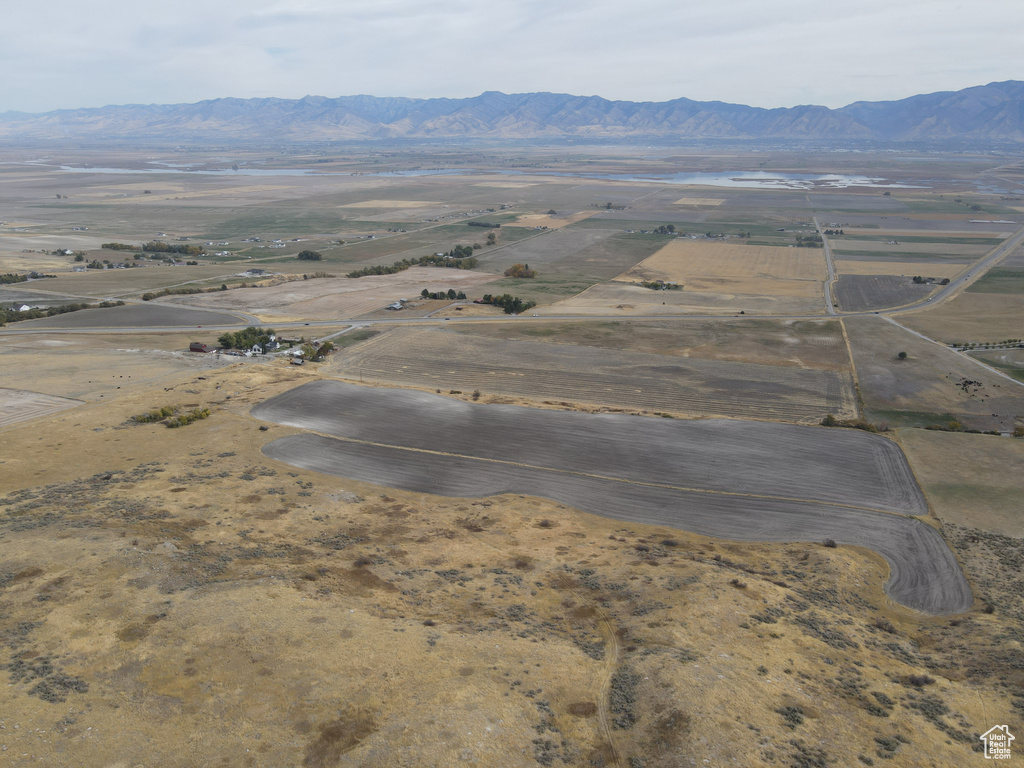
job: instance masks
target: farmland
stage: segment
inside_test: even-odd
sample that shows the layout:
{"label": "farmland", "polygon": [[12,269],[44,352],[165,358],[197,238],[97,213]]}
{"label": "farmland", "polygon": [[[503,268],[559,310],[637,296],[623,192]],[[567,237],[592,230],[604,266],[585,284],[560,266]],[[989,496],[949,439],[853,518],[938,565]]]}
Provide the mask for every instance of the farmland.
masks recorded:
{"label": "farmland", "polygon": [[930,294],[936,286],[926,283],[914,283],[911,277],[888,275],[841,275],[835,287],[835,295],[841,308],[848,311],[861,311],[896,307],[918,301]]}
{"label": "farmland", "polygon": [[855,413],[852,381],[848,373],[700,358],[690,358],[521,340],[509,341],[431,330],[391,332],[350,350],[331,365],[344,378],[441,389],[479,390],[490,395],[517,396],[538,402],[550,400],[687,415],[718,415],[798,421],[819,420],[826,412],[851,416]]}
{"label": "farmland", "polygon": [[[755,520],[759,539],[830,538],[866,546],[884,554],[894,571],[890,594],[913,607],[932,612],[962,611],[971,599],[954,560],[931,529],[893,515],[870,515],[870,508],[912,514],[924,511],[924,502],[897,447],[885,440],[861,433],[724,421],[652,423],[617,415],[545,414],[512,406],[490,406],[460,402],[430,394],[372,389],[327,382],[293,390],[253,409],[257,418],[354,439],[340,441],[317,437],[289,437],[265,447],[269,456],[304,467],[377,484],[450,496],[478,496],[527,491],[583,509],[629,521],[666,524],[704,534],[743,539]],[[733,468],[727,477],[715,477],[714,468],[727,455]],[[897,552],[927,552],[922,561],[905,561]],[[661,511],[670,506],[688,510],[668,517]]]}
{"label": "farmland", "polygon": [[[377,765],[579,766],[970,764],[978,734],[1019,712],[1024,549],[1018,500],[1024,492],[1024,442],[1009,435],[1024,424],[1021,350],[983,344],[1022,337],[1024,247],[981,263],[1024,225],[1002,154],[859,153],[568,143],[554,147],[376,143],[263,148],[0,148],[0,275],[56,274],[1,286],[0,302],[39,305],[123,298],[128,304],[0,327],[0,658],[0,741],[15,765]],[[188,346],[255,323],[336,345],[324,361],[291,366],[285,354],[246,358],[187,353]],[[879,186],[772,188],[677,184],[676,173],[749,171],[877,176]],[[101,243],[202,245],[197,265],[131,258],[144,268],[98,269],[127,255]],[[346,273],[454,249],[472,247],[475,269],[414,268],[352,279]],[[209,417],[174,430],[136,415],[208,408]],[[538,304],[515,318],[471,300],[506,293]],[[834,308],[825,304],[826,254],[813,244],[819,227],[831,229]],[[421,299],[421,291],[464,290],[467,300]],[[141,300],[143,293],[196,288],[217,291]],[[640,281],[680,282],[682,290],[651,290]],[[503,276],[517,262],[536,272],[533,278]],[[954,340],[980,343],[967,355],[948,348]]]}

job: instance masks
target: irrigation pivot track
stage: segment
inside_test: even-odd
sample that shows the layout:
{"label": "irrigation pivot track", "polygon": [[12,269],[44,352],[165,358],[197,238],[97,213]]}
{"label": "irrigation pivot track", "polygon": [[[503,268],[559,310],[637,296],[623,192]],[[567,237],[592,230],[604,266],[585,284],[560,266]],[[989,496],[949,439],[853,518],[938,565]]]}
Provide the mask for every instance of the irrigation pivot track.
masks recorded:
{"label": "irrigation pivot track", "polygon": [[586,511],[621,520],[668,525],[701,534],[747,541],[834,541],[871,548],[887,560],[892,571],[886,589],[893,599],[918,610],[938,614],[966,611],[973,599],[952,552],[936,530],[907,515],[923,514],[928,508],[898,446],[878,436],[856,431],[724,419],[681,421],[622,415],[533,410],[517,406],[475,404],[419,391],[369,388],[325,380],[301,386],[253,407],[254,417],[320,433],[286,437],[264,446],[265,455],[298,466],[375,484],[449,496],[476,497],[512,492],[546,497]]}

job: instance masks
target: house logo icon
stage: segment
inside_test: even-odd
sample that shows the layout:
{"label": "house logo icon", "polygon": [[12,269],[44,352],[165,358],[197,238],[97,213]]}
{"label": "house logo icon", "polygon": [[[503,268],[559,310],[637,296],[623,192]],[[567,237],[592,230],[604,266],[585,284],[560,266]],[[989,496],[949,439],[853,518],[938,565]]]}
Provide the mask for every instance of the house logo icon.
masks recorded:
{"label": "house logo icon", "polygon": [[1010,732],[1007,725],[998,725],[991,728],[979,737],[985,743],[984,756],[987,759],[1009,759],[1011,756],[1011,743],[1015,738]]}

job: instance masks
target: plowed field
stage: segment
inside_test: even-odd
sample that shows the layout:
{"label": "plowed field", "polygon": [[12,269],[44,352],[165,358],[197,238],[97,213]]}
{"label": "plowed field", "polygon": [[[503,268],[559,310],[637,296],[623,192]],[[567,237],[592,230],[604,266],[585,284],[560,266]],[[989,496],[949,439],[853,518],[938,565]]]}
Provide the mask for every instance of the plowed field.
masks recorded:
{"label": "plowed field", "polygon": [[888,590],[893,598],[920,610],[937,613],[961,611],[971,604],[971,593],[953,556],[936,530],[900,514],[922,514],[928,509],[903,455],[893,442],[866,433],[730,420],[664,421],[627,416],[538,411],[521,407],[472,404],[421,392],[373,389],[324,380],[296,388],[254,407],[254,417],[335,436],[293,435],[264,446],[266,455],[302,467],[376,484],[452,496],[479,496],[510,492],[542,496],[617,519],[664,524],[708,535],[754,541],[818,540],[825,538],[868,547],[882,554],[893,568]]}

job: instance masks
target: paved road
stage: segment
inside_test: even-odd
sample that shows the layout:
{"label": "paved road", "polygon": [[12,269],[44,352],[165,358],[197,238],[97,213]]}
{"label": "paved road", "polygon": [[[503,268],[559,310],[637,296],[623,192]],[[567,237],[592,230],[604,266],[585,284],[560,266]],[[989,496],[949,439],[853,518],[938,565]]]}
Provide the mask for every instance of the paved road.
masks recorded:
{"label": "paved road", "polygon": [[818,221],[816,216],[812,220],[819,235],[822,239],[823,248],[826,261],[827,271],[827,279],[824,286],[824,293],[826,314],[831,315],[835,315],[836,313],[834,300],[832,292],[832,287],[836,279],[833,258],[829,241]]}

